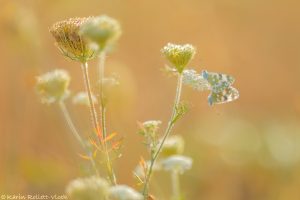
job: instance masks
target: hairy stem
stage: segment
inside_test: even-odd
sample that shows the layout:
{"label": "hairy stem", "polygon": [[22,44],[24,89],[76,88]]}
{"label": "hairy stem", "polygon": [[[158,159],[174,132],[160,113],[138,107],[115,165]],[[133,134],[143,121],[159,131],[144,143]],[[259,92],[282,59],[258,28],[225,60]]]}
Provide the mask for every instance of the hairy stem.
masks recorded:
{"label": "hairy stem", "polygon": [[101,144],[101,138],[103,138],[103,137],[100,131],[100,127],[98,123],[97,116],[97,114],[95,106],[92,98],[92,94],[90,82],[88,72],[88,63],[86,62],[81,64],[84,80],[85,85],[85,89],[88,95],[89,102],[89,106],[91,115],[92,123],[96,132],[97,136]]}
{"label": "hairy stem", "polygon": [[86,145],[83,140],[76,128],[72,120],[67,108],[66,107],[65,103],[62,101],[60,101],[59,104],[59,106],[68,125],[70,129],[72,134],[80,144],[81,146],[86,152],[90,158],[91,163],[93,168],[94,168],[96,175],[99,176],[99,173],[95,163],[95,161],[93,157],[91,152]]}
{"label": "hairy stem", "polygon": [[178,78],[176,92],[175,98],[172,110],[172,113],[168,123],[168,125],[165,131],[162,141],[159,145],[159,147],[155,154],[152,156],[150,164],[147,175],[146,174],[145,180],[143,192],[144,198],[145,200],[148,198],[148,194],[149,184],[153,169],[153,167],[157,159],[166,140],[171,132],[172,129],[174,125],[174,120],[176,116],[176,110],[180,102],[180,99],[182,87],[182,78],[183,80],[182,74],[178,74]]}
{"label": "hairy stem", "polygon": [[173,195],[172,193],[172,200],[180,200],[180,185],[179,174],[177,170],[175,170],[171,172],[171,177],[172,191]]}
{"label": "hairy stem", "polygon": [[105,74],[105,63],[106,55],[105,51],[103,51],[100,53],[99,60],[99,66],[98,73],[100,84],[100,88],[99,86],[100,92],[99,90],[100,100],[100,106],[101,124],[104,141],[104,147],[106,159],[106,164],[109,177],[110,180],[112,184],[116,185],[116,178],[112,164],[109,154],[107,145],[107,141],[105,140],[107,136],[106,121],[106,101],[104,96],[103,85],[103,81]]}

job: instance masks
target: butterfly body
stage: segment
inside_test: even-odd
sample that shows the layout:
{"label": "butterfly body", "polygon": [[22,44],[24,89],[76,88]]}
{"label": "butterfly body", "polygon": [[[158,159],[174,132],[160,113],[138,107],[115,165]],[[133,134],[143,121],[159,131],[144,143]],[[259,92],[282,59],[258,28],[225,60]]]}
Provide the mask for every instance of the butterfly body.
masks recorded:
{"label": "butterfly body", "polygon": [[209,105],[225,103],[230,102],[239,98],[239,94],[238,90],[231,86],[234,82],[235,79],[231,76],[225,74],[217,73],[212,72],[202,71],[202,76],[208,83],[210,87],[211,92],[208,98],[208,101]]}

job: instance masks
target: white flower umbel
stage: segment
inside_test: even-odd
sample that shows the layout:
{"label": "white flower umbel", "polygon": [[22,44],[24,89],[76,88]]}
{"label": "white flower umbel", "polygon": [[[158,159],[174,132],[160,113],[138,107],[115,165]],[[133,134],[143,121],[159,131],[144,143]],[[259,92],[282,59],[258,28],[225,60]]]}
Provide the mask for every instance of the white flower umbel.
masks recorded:
{"label": "white flower umbel", "polygon": [[70,182],[66,189],[66,192],[70,199],[75,200],[102,200],[107,199],[107,198],[109,194],[109,185],[104,179],[96,177],[89,177],[87,178],[79,178],[74,180]]}
{"label": "white flower umbel", "polygon": [[164,170],[169,171],[176,171],[182,174],[183,173],[188,170],[191,169],[193,161],[190,157],[188,157],[180,155],[174,155],[172,156],[167,158],[161,162],[161,165]]}
{"label": "white flower umbel", "polygon": [[144,132],[148,133],[152,133],[157,131],[159,127],[162,122],[158,120],[151,120],[143,122],[142,127],[144,131]]}
{"label": "white flower umbel", "polygon": [[164,46],[162,50],[161,50],[163,54],[171,64],[175,67],[177,71],[181,74],[184,69],[192,59],[194,57],[196,50],[192,45],[188,44],[180,45],[169,43],[168,44]]}
{"label": "white flower umbel", "polygon": [[59,69],[58,69],[51,71],[37,77],[36,89],[41,99],[42,103],[47,103],[49,104],[57,102],[62,100],[66,98],[69,94],[68,87],[71,79],[67,71]]}
{"label": "white flower umbel", "polygon": [[172,156],[170,155],[182,154],[184,150],[184,141],[182,137],[178,135],[173,135],[175,136],[169,136],[171,137],[167,138],[162,148],[161,153],[162,156],[165,157]]}
{"label": "white flower umbel", "polygon": [[106,46],[108,45],[113,45],[113,43],[117,41],[121,35],[122,31],[121,32],[121,27],[118,21],[110,17],[105,15],[101,15],[101,16],[94,17],[89,19],[81,28],[80,33],[82,35],[94,44],[97,45],[99,51],[101,51],[108,47]]}
{"label": "white flower umbel", "polygon": [[128,186],[124,185],[118,185],[111,187],[109,193],[110,193],[110,197],[114,200],[143,200],[143,195],[138,192],[132,188]]}
{"label": "white flower umbel", "polygon": [[193,161],[190,157],[183,156],[179,155],[174,155],[167,158],[161,162],[161,165],[163,169],[170,172],[171,176],[172,196],[172,200],[181,200],[182,198],[182,196],[180,190],[180,182],[179,175],[190,169],[191,169]]}
{"label": "white flower umbel", "polygon": [[[73,104],[78,105],[90,106],[89,105],[89,98],[87,92],[78,92],[77,94],[73,96],[72,100]],[[97,102],[97,98],[93,95],[92,94],[92,99],[94,104],[98,103]]]}

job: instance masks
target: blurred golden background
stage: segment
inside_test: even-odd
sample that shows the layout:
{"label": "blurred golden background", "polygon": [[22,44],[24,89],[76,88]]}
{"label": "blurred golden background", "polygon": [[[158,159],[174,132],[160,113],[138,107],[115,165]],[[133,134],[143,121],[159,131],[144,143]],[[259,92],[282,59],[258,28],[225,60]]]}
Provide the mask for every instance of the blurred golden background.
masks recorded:
{"label": "blurred golden background", "polygon": [[[197,55],[191,64],[198,72],[204,69],[231,74],[236,78],[235,86],[240,90],[240,100],[231,103],[209,107],[207,103],[208,92],[200,93],[184,86],[183,99],[191,103],[193,109],[175,126],[174,133],[182,135],[186,141],[186,155],[194,158],[194,168],[182,177],[182,185],[187,199],[220,200],[300,200],[300,123],[300,20],[299,2],[291,0],[269,0],[265,1],[253,0],[175,0],[171,1],[117,0],[1,0],[0,9],[1,97],[0,102],[0,193],[63,193],[65,185],[72,179],[84,175],[81,169],[86,161],[79,158],[80,148],[72,137],[57,106],[45,106],[40,103],[34,91],[35,76],[54,68],[63,68],[69,71],[72,77],[71,90],[75,92],[84,89],[79,65],[75,62],[67,60],[62,56],[54,45],[54,40],[48,30],[53,23],[67,18],[106,14],[119,20],[123,29],[123,34],[115,51],[108,56],[107,66],[108,74],[118,73],[121,84],[114,93],[108,109],[109,132],[115,131],[125,138],[122,158],[116,161],[115,166],[120,182],[135,186],[132,171],[142,155],[147,159],[147,153],[142,143],[143,138],[137,134],[137,122],[152,119],[161,119],[165,128],[169,116],[175,90],[175,79],[166,77],[161,71],[167,61],[161,56],[160,50],[167,42],[182,43],[190,43],[197,47]],[[85,108],[79,108],[67,103],[78,128],[84,132],[90,128],[89,119],[89,111]],[[168,176],[163,174],[153,180],[163,184],[163,191],[158,184],[152,184],[154,192],[163,199],[168,199]],[[96,63],[92,61],[91,74],[95,69]]]}

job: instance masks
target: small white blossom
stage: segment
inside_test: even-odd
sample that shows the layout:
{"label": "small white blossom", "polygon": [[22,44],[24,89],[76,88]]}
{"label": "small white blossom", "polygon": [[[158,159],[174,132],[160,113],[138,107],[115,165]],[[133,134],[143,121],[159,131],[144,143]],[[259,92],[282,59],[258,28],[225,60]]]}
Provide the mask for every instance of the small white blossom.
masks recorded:
{"label": "small white blossom", "polygon": [[89,40],[94,44],[101,50],[106,49],[107,45],[111,45],[118,40],[121,35],[122,31],[121,32],[121,27],[118,21],[110,17],[105,15],[95,17],[91,18],[83,24],[80,30],[80,34],[82,35]]}
{"label": "small white blossom", "polygon": [[79,178],[74,180],[69,183],[66,189],[66,192],[70,199],[75,200],[102,200],[107,199],[109,192],[109,184],[104,179],[96,177],[90,177],[86,178]]}
{"label": "small white blossom", "polygon": [[178,171],[179,173],[183,173],[188,170],[191,169],[193,161],[190,157],[188,157],[180,155],[174,155],[165,159],[161,162],[162,166],[163,169],[167,171]]}
{"label": "small white blossom", "polygon": [[[89,105],[89,98],[87,93],[85,92],[78,92],[72,99],[73,104],[80,105],[90,106]],[[95,103],[97,103],[97,99],[93,94],[92,96],[92,101]]]}
{"label": "small white blossom", "polygon": [[[170,136],[170,137],[166,139],[161,151],[161,155],[164,157],[168,157],[169,156],[178,154],[182,154],[184,150],[184,141],[182,137],[178,135],[173,135],[175,136]],[[161,141],[160,142],[161,144]]]}
{"label": "small white blossom", "polygon": [[132,188],[128,186],[124,185],[117,185],[110,188],[110,197],[114,200],[143,200],[143,195],[138,192]]}
{"label": "small white blossom", "polygon": [[195,54],[196,50],[192,45],[188,44],[180,45],[169,43],[167,45],[163,47],[161,51],[166,58],[176,69],[179,73],[183,73],[182,72],[189,62],[191,61]]}
{"label": "small white blossom", "polygon": [[36,88],[37,92],[39,95],[41,99],[42,103],[48,103],[48,104],[57,102],[67,97],[69,93],[68,88],[71,79],[67,71],[59,69],[58,69],[51,71],[37,77]]}
{"label": "small white blossom", "polygon": [[159,126],[162,122],[158,120],[148,120],[150,121],[146,121],[142,123],[140,129],[139,133],[145,136],[155,137],[157,131],[159,127]]}
{"label": "small white blossom", "polygon": [[155,128],[159,126],[162,122],[159,120],[148,120],[150,121],[145,121],[143,124],[144,127],[147,128],[151,128],[155,127]]}

